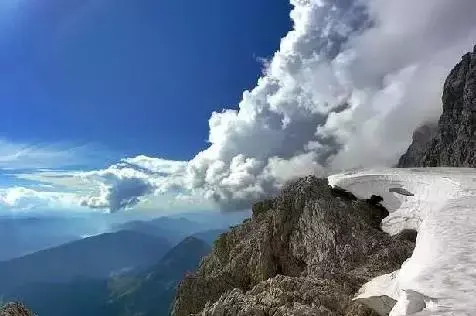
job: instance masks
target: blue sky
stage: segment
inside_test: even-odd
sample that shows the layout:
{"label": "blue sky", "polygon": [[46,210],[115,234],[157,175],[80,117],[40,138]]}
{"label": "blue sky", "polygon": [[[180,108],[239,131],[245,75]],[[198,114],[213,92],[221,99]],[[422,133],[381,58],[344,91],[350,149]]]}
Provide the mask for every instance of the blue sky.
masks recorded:
{"label": "blue sky", "polygon": [[241,98],[243,91],[254,86],[262,68],[257,58],[270,56],[278,49],[280,40],[290,28],[288,0],[235,0],[231,1],[213,0],[197,1],[149,0],[132,1],[126,0],[66,0],[36,1],[16,0],[17,7],[3,8],[0,14],[8,16],[9,23],[0,32],[0,102],[3,110],[0,119],[0,137],[15,142],[35,144],[41,143],[98,144],[115,153],[117,158],[142,154],[177,160],[188,160],[205,147],[208,136],[208,119],[212,111],[236,106]]}
{"label": "blue sky", "polygon": [[70,208],[75,202],[56,204],[67,194],[88,191],[75,180],[65,183],[76,172],[105,168],[125,157],[144,155],[182,161],[190,160],[198,152],[206,147],[209,132],[208,121],[212,111],[235,107],[241,99],[243,91],[254,87],[263,67],[259,59],[271,57],[278,48],[280,40],[292,26],[289,17],[290,4],[287,0],[245,0],[233,1],[211,0],[201,1],[147,0],[134,1],[124,0],[66,0],[38,1],[17,0],[0,4],[0,101],[2,108],[0,119],[0,187],[5,190],[3,201],[12,209]]}

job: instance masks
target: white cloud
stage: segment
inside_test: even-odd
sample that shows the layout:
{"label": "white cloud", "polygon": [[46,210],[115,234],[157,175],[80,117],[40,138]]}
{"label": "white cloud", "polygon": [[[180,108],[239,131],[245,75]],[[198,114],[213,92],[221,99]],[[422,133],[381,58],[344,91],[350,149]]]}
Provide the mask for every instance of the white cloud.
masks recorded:
{"label": "white cloud", "polygon": [[0,190],[0,204],[3,208],[21,211],[42,208],[69,210],[79,209],[80,196],[76,194],[67,192],[39,191],[23,187],[14,187]]}
{"label": "white cloud", "polygon": [[152,158],[145,156],[139,156],[132,158],[124,158],[119,163],[102,170],[98,170],[80,173],[78,176],[86,183],[99,187],[99,191],[90,194],[81,200],[81,205],[101,209],[108,209],[113,212],[120,210],[134,207],[144,200],[144,196],[152,194],[159,195],[183,187],[183,177],[187,163],[179,161],[170,161],[159,158]]}
{"label": "white cloud", "polygon": [[[104,169],[88,171],[44,168],[22,169],[11,168],[4,170],[2,175],[11,178],[15,178],[23,184],[18,186],[0,189],[0,206],[13,210],[20,210],[38,208],[56,208],[65,209],[76,208],[81,210],[98,209],[114,212],[121,209],[138,208],[145,210],[162,211],[211,208],[209,204],[205,199],[191,193],[181,194],[180,190],[184,187],[183,178],[187,162],[173,161],[143,156],[121,159],[119,163]],[[182,195],[180,199],[176,194]]]}
{"label": "white cloud", "polygon": [[137,205],[140,201],[141,197],[152,193],[153,189],[152,185],[147,180],[139,178],[133,178],[124,177],[122,178],[118,178],[115,182],[108,185],[100,184],[100,195],[87,198],[81,199],[81,205],[90,207],[91,208],[106,209],[106,208],[113,212],[123,209],[130,208]]}
{"label": "white cloud", "polygon": [[[265,64],[266,68],[254,89],[244,92],[237,109],[213,113],[209,121],[209,147],[200,152],[190,161],[173,161],[143,156],[125,159],[106,169],[82,173],[78,178],[95,188],[84,197],[83,204],[95,208],[108,208],[113,211],[143,204],[162,195],[175,194],[178,200],[187,200],[190,196],[208,198],[227,210],[248,207],[252,201],[274,193],[289,179],[310,173],[322,175],[345,168],[392,165],[408,145],[414,129],[423,122],[437,119],[441,111],[441,89],[446,75],[462,54],[471,49],[476,35],[476,2],[472,0],[401,0],[397,1],[377,0],[289,0],[294,7],[291,14],[295,27],[281,41],[279,51]],[[78,181],[76,177],[64,181]]]}
{"label": "white cloud", "polygon": [[[0,190],[0,208],[12,210],[48,209],[77,210],[89,210],[80,206],[80,202],[83,195],[93,193],[96,189],[79,176],[83,173],[79,171],[67,170],[79,166],[97,163],[98,157],[107,159],[109,154],[99,147],[90,145],[74,146],[63,144],[48,144],[34,145],[13,142],[0,139],[0,175],[2,182]],[[8,185],[11,179],[15,179],[13,187]]]}
{"label": "white cloud", "polygon": [[140,168],[147,172],[162,174],[167,174],[165,175],[174,174],[183,171],[185,168],[187,163],[183,161],[175,161],[158,158],[153,158],[142,155],[136,157],[130,158],[125,158],[120,161],[125,165],[130,165],[135,167]]}
{"label": "white cloud", "polygon": [[[119,210],[132,208],[152,212],[194,211],[214,208],[214,206],[201,195],[182,190],[183,184],[175,185],[178,190],[173,190],[174,185],[173,176],[177,177],[177,174],[165,176],[165,170],[159,169],[157,173],[138,166],[135,170],[132,165],[121,162],[103,170],[89,171],[51,170],[9,171],[8,175],[22,181],[27,181],[25,186],[20,186],[0,188],[0,209],[8,209],[13,211],[30,210],[67,210],[76,209],[82,211],[100,210],[115,212]],[[176,165],[174,161],[170,161],[171,165]]]}
{"label": "white cloud", "polygon": [[27,170],[29,171],[21,170],[8,170],[5,174],[20,180],[31,182],[36,186],[64,191],[68,191],[72,190],[77,193],[87,194],[95,190],[91,182],[83,177],[84,172],[72,170],[59,170],[39,169]]}

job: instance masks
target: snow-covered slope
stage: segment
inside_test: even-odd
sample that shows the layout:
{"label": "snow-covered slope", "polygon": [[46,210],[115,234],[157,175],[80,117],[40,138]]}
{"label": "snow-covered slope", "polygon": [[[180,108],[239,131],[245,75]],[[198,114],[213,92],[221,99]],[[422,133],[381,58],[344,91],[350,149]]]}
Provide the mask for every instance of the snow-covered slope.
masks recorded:
{"label": "snow-covered slope", "polygon": [[374,194],[383,197],[383,204],[391,214],[382,222],[382,229],[391,234],[395,234],[405,229],[416,229],[418,233],[414,254],[402,266],[400,270],[391,274],[379,277],[364,285],[357,297],[361,299],[375,298],[387,296],[397,301],[390,314],[391,316],[404,315],[476,315],[476,169],[456,168],[420,168],[416,169],[376,169],[353,171],[330,176],[328,180],[331,186],[337,186],[351,192],[359,198],[368,198]]}

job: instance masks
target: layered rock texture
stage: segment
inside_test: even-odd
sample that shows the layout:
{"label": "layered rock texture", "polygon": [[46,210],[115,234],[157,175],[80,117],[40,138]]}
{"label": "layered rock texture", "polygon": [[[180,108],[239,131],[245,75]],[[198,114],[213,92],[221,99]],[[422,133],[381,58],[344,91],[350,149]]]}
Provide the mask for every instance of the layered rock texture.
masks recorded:
{"label": "layered rock texture", "polygon": [[442,97],[443,111],[436,129],[430,125],[425,125],[415,132],[413,142],[406,153],[400,159],[398,167],[476,167],[476,46],[474,52],[466,54],[450,73],[444,84]]}
{"label": "layered rock texture", "polygon": [[19,303],[9,303],[0,308],[0,316],[35,316],[32,312],[27,309],[23,304]]}
{"label": "layered rock texture", "polygon": [[275,199],[257,203],[253,208],[253,217],[220,237],[216,242],[212,254],[205,259],[197,272],[186,277],[180,285],[173,311],[174,315],[286,315],[377,315],[375,312],[351,300],[364,283],[377,276],[394,271],[411,255],[414,247],[413,237],[406,234],[391,237],[380,229],[381,220],[389,214],[379,203],[378,196],[368,200],[359,200],[344,191],[331,189],[326,180],[310,176],[289,184]]}

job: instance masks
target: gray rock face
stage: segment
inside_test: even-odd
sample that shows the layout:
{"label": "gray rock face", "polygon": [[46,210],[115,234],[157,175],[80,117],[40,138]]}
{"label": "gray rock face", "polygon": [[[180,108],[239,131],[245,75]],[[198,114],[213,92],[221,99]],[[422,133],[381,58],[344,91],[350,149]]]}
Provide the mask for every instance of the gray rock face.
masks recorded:
{"label": "gray rock face", "polygon": [[423,125],[416,129],[413,135],[412,143],[405,154],[401,156],[398,163],[398,167],[404,168],[409,167],[413,167],[421,165],[422,161],[434,139],[438,134],[438,124],[429,124]]}
{"label": "gray rock face", "polygon": [[32,312],[27,309],[23,304],[19,303],[9,303],[0,308],[0,316],[35,316]]}
{"label": "gray rock face", "polygon": [[403,235],[391,237],[380,230],[381,219],[388,215],[387,211],[374,202],[379,200],[362,201],[343,191],[330,189],[325,178],[305,177],[287,186],[278,197],[259,206],[253,217],[223,235],[216,241],[213,252],[202,263],[198,271],[184,279],[179,287],[173,310],[175,316],[190,315],[313,315],[377,315],[375,312],[358,303],[352,301],[353,296],[362,285],[374,277],[397,270],[413,251],[414,243]]}
{"label": "gray rock face", "polygon": [[[423,132],[417,131],[418,137],[414,139],[407,152],[400,159],[398,167],[435,167],[439,166],[458,167],[476,167],[476,46],[474,51],[463,56],[461,61],[451,71],[444,84],[442,101],[443,105],[443,112],[438,123],[436,135],[432,136],[434,132],[430,127],[423,127]],[[432,138],[429,142],[428,136]]]}

